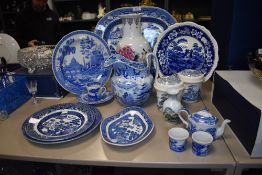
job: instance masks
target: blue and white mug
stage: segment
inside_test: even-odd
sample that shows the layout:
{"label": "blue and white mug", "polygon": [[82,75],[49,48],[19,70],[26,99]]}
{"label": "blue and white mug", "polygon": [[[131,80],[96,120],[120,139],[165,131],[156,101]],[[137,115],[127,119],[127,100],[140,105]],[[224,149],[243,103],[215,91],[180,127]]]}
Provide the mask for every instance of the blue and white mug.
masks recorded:
{"label": "blue and white mug", "polygon": [[189,132],[186,129],[182,128],[172,128],[168,131],[169,139],[169,146],[171,150],[178,152],[182,152],[186,150],[187,140],[189,136]]}
{"label": "blue and white mug", "polygon": [[209,152],[211,143],[213,142],[213,138],[211,134],[207,132],[201,131],[197,131],[192,134],[192,150],[195,155],[200,156],[207,156]]}

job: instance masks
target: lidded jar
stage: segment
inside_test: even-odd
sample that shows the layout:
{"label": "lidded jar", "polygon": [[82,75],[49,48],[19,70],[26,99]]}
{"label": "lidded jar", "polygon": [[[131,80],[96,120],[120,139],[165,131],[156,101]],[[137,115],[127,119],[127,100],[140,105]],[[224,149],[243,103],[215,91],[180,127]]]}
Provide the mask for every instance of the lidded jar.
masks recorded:
{"label": "lidded jar", "polygon": [[169,97],[170,90],[172,94],[179,94],[180,91],[184,88],[184,84],[183,83],[179,78],[177,75],[178,74],[174,74],[170,76],[167,76],[159,77],[155,80],[154,85],[154,86],[157,91],[157,105],[162,111],[163,105],[163,104]]}
{"label": "lidded jar", "polygon": [[123,32],[123,36],[120,40],[116,49],[117,52],[126,58],[133,61],[144,61],[146,57],[146,54],[151,51],[151,49],[148,43],[142,34],[141,27],[141,20],[142,14],[140,13],[133,13],[135,14],[130,14],[120,15],[121,20],[122,18]]}
{"label": "lidded jar", "polygon": [[204,75],[201,71],[197,70],[190,69],[186,69],[184,70],[179,72],[178,74],[179,78],[183,81],[185,85],[185,89],[183,90],[182,101],[186,103],[193,103],[199,101],[201,97],[202,82],[204,81]]}

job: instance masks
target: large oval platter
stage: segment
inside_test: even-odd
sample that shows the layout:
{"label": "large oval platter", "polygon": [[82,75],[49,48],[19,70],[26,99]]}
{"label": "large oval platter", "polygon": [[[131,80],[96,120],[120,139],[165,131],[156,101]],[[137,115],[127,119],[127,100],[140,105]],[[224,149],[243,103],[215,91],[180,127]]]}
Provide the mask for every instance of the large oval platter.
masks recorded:
{"label": "large oval platter", "polygon": [[129,107],[114,115],[105,119],[101,124],[100,129],[103,140],[107,143],[112,145],[119,146],[130,146],[138,143],[142,141],[149,136],[149,134],[153,131],[154,125],[152,121],[145,111],[142,108],[138,107]]}
{"label": "large oval platter", "polygon": [[85,104],[77,103],[76,104],[72,103],[67,103],[51,106],[33,114],[28,118],[27,118],[23,124],[22,129],[26,137],[45,142],[55,142],[69,139],[77,136],[90,129],[95,121],[97,114],[92,111],[94,111],[93,107]]}
{"label": "large oval platter", "polygon": [[98,21],[98,22],[95,29],[95,33],[96,33],[104,39],[109,45],[110,49],[114,51],[117,44],[122,37],[123,34],[122,29],[121,21],[119,17],[119,15],[135,13],[142,13],[143,15],[141,19],[142,27],[141,25],[143,35],[148,42],[151,47],[152,48],[153,48],[160,33],[161,33],[169,26],[175,23],[176,23],[176,19],[169,13],[165,10],[157,7],[142,6],[144,7],[128,7],[120,8],[113,10],[108,13]]}
{"label": "large oval platter", "polygon": [[160,35],[156,44],[154,48],[154,54],[156,55],[159,65],[159,70],[162,75],[171,75],[179,72],[183,70],[188,69],[200,70],[204,74],[206,82],[210,78],[213,72],[217,66],[218,60],[218,47],[216,41],[208,30],[204,27],[192,22],[185,22],[183,23],[177,23],[171,26]]}
{"label": "large oval platter", "polygon": [[74,31],[68,34],[61,39],[55,47],[52,59],[52,68],[56,79],[61,86],[68,91],[75,94],[79,94],[86,90],[86,84],[99,83],[103,85],[107,82],[111,74],[112,68],[107,68],[103,67],[105,59],[110,56],[110,51],[105,41],[97,35],[95,33],[84,30],[77,30],[79,31]]}

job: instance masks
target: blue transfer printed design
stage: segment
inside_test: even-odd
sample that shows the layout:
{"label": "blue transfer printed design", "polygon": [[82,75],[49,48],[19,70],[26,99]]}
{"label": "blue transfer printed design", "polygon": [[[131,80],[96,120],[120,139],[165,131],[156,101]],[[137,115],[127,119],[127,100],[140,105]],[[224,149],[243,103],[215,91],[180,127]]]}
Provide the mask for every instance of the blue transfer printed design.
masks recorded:
{"label": "blue transfer printed design", "polygon": [[141,105],[147,101],[150,95],[150,92],[152,88],[153,81],[153,77],[150,73],[150,70],[144,62],[135,62],[127,59],[121,55],[117,54],[116,55],[112,55],[110,58],[105,61],[105,66],[113,66],[114,70],[114,74],[112,78],[112,88],[117,100],[122,104],[128,106],[137,106]]}
{"label": "blue transfer printed design", "polygon": [[197,101],[201,98],[200,97],[201,92],[199,86],[191,84],[191,85],[186,86],[186,87],[183,91],[183,93],[182,100],[186,102],[192,102]]}
{"label": "blue transfer printed design", "polygon": [[183,25],[175,26],[166,33],[160,39],[156,49],[156,54],[159,64],[160,71],[164,75],[171,75],[179,72],[186,69],[192,69],[201,71],[206,77],[212,70],[215,60],[215,48],[214,44],[211,39],[205,31],[198,27],[187,24]]}
{"label": "blue transfer printed design", "polygon": [[187,140],[185,140],[181,141],[169,138],[169,145],[171,150],[178,152],[182,152],[186,150],[186,148]]}
{"label": "blue transfer printed design", "polygon": [[77,97],[77,101],[81,103],[90,104],[99,104],[104,103],[112,99],[114,96],[113,92],[111,92],[107,91],[102,97],[98,98],[93,98],[91,99],[89,98],[87,93],[85,94],[81,94],[81,95]]}
{"label": "blue transfer printed design", "polygon": [[[142,24],[141,28],[142,30],[142,34],[148,42],[151,48],[153,48],[157,40],[157,38],[161,32],[162,33],[166,28],[167,30],[168,25],[160,19],[159,18],[149,17],[142,17],[141,20],[141,24]],[[109,44],[110,50],[115,51],[119,41],[122,37],[123,36],[122,23],[121,19],[118,18],[110,23],[107,27],[104,32],[103,39]]]}
{"label": "blue transfer printed design", "polygon": [[192,144],[192,150],[195,155],[200,156],[207,156],[208,154],[210,145],[202,145],[197,143],[193,141]]}
{"label": "blue transfer printed design", "polygon": [[97,109],[94,107],[84,104],[73,104],[79,106],[83,106],[86,111],[87,109],[89,117],[93,116],[94,120],[93,124],[88,128],[81,133],[81,134],[79,133],[74,136],[64,138],[61,140],[52,140],[38,139],[31,137],[31,132],[32,128],[29,124],[29,119],[32,117],[30,117],[23,123],[22,130],[24,135],[29,141],[40,144],[57,144],[64,143],[76,140],[81,138],[89,134],[95,130],[98,127],[102,120],[102,116],[98,109]]}
{"label": "blue transfer printed design", "polygon": [[95,111],[91,108],[93,107],[83,104],[78,103],[76,104],[69,103],[62,104],[51,106],[33,114],[24,122],[22,129],[26,136],[41,141],[50,141],[55,142],[64,140],[69,139],[83,133],[90,128],[93,124],[95,120],[95,113],[91,111]]}
{"label": "blue transfer printed design", "polygon": [[70,33],[65,36],[59,41],[54,50],[52,61],[52,68],[56,79],[61,86],[68,91],[75,94],[79,94],[85,90],[86,84],[95,83],[99,83],[103,85],[107,82],[110,76],[111,72],[111,68],[103,68],[104,60],[110,56],[110,51],[107,45],[104,40],[94,33],[87,31],[83,30],[79,30]]}
{"label": "blue transfer printed design", "polygon": [[218,118],[217,118],[211,114],[207,111],[206,110],[202,110],[200,111],[192,114],[191,119],[198,123],[203,123],[209,125],[216,125],[218,121]]}
{"label": "blue transfer printed design", "polygon": [[150,7],[145,6],[143,7],[128,7],[120,8],[113,10],[109,12],[99,20],[96,26],[95,31],[98,35],[102,37],[104,34],[104,32],[108,26],[111,22],[117,20],[115,19],[119,19],[119,15],[129,14],[134,13],[141,13],[144,15],[141,17],[151,17],[159,19],[164,22],[168,25],[172,25],[172,24],[176,23],[176,19],[167,11],[163,9],[156,7]]}
{"label": "blue transfer printed design", "polygon": [[154,127],[154,125],[150,118],[147,114],[142,108],[138,107],[129,107],[112,116],[105,119],[102,123],[100,128],[102,137],[103,138],[105,142],[118,146],[128,146],[133,145],[140,142],[146,138],[152,131]]}

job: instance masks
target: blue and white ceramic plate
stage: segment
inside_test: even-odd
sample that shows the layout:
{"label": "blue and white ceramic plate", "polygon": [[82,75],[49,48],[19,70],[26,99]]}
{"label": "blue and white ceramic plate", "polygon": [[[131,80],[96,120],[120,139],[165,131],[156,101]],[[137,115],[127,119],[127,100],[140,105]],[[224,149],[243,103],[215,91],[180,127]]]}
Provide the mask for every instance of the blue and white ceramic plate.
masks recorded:
{"label": "blue and white ceramic plate", "polygon": [[[90,108],[89,113],[95,116],[95,120],[91,127],[89,128],[81,134],[74,137],[73,137],[58,141],[47,141],[35,139],[29,136],[25,131],[25,129],[23,129],[23,131],[24,134],[29,141],[40,144],[57,144],[64,143],[76,140],[81,138],[89,134],[93,131],[98,127],[102,120],[102,116],[98,109],[94,108]],[[27,126],[25,126],[23,125],[23,128]]]}
{"label": "blue and white ceramic plate", "polygon": [[112,99],[114,95],[114,93],[109,91],[108,91],[106,92],[105,93],[101,98],[102,99],[90,99],[87,94],[82,94],[77,97],[77,101],[81,103],[90,104],[99,104],[104,103]]}
{"label": "blue and white ceramic plate", "polygon": [[92,112],[94,107],[84,104],[79,103],[75,104],[71,103],[62,104],[51,106],[33,114],[23,123],[22,129],[26,136],[28,136],[31,138],[42,141],[59,141],[71,138],[81,134],[87,130],[92,127],[92,126],[95,121],[96,113]]}
{"label": "blue and white ceramic plate", "polygon": [[144,140],[153,131],[154,125],[152,121],[145,111],[140,107],[128,107],[126,108],[120,112],[112,116],[105,119],[101,124],[100,128],[101,134],[103,139],[106,143],[118,146],[130,146],[138,143]]}
{"label": "blue and white ceramic plate", "polygon": [[103,66],[104,60],[110,56],[110,51],[105,41],[94,33],[88,31],[82,30],[77,30],[79,31],[74,31],[66,35],[59,41],[54,50],[52,61],[52,68],[56,79],[61,86],[68,91],[75,94],[80,94],[86,89],[85,86],[91,83],[99,83],[103,85],[107,82],[111,74],[112,68],[106,68]]}
{"label": "blue and white ceramic plate", "polygon": [[218,47],[216,41],[208,30],[204,27],[199,25],[192,22],[186,22],[182,23],[177,23],[169,27],[164,32],[160,34],[157,42],[154,48],[154,53],[158,59],[159,65],[159,70],[162,75],[171,75],[179,72],[186,69],[190,69],[197,70],[201,71],[204,75],[206,81],[210,78],[213,72],[217,66],[218,59]]}
{"label": "blue and white ceramic plate", "polygon": [[169,13],[165,10],[157,7],[142,6],[144,7],[129,7],[119,8],[109,12],[103,17],[99,20],[96,26],[95,32],[104,39],[109,44],[110,50],[114,51],[117,44],[122,37],[123,34],[122,29],[121,21],[119,17],[119,15],[134,13],[142,13],[143,15],[141,19],[142,25],[142,32],[144,36],[149,43],[151,47],[152,48],[153,48],[160,33],[162,33],[169,26],[175,23],[176,23],[176,21],[174,17]]}

